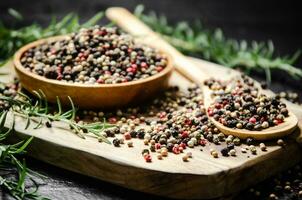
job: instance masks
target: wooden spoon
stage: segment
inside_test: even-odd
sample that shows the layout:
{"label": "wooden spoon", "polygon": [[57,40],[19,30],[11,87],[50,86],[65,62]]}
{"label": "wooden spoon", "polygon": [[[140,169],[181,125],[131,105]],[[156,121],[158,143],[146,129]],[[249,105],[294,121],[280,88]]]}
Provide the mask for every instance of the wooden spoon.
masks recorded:
{"label": "wooden spoon", "polygon": [[[154,32],[147,26],[127,10],[123,8],[114,7],[107,9],[106,14],[109,19],[110,19],[123,29],[133,35],[137,37],[137,39],[146,44],[151,44],[156,47],[158,47],[169,53],[171,55],[177,70],[192,81],[198,84],[202,87],[204,96],[204,103],[207,108],[213,101],[211,98],[211,92],[208,87],[204,86],[204,81],[210,77],[204,73],[194,64],[167,42],[161,38],[158,34]],[[285,121],[277,126],[269,128],[259,131],[251,131],[244,129],[235,129],[229,128],[223,125],[210,117],[211,120],[222,133],[229,135],[233,135],[242,138],[246,138],[251,137],[255,139],[262,140],[277,138],[284,136],[291,133],[296,127],[298,122],[297,117],[291,112],[289,112],[289,117],[285,118]]]}
{"label": "wooden spoon", "polygon": [[143,79],[126,83],[111,84],[91,85],[76,83],[68,83],[61,81],[49,79],[31,72],[25,69],[20,62],[21,58],[25,51],[36,46],[44,43],[57,41],[65,39],[68,36],[58,36],[39,40],[26,45],[16,52],[13,61],[16,71],[22,86],[30,92],[42,90],[45,94],[48,101],[52,102],[56,102],[56,96],[60,97],[61,102],[64,106],[70,104],[68,96],[73,100],[75,104],[81,108],[113,108],[142,102],[157,94],[161,90],[163,90],[168,87],[168,83],[173,67],[172,61],[169,55],[166,54],[168,59],[168,63],[164,70],[153,76]]}

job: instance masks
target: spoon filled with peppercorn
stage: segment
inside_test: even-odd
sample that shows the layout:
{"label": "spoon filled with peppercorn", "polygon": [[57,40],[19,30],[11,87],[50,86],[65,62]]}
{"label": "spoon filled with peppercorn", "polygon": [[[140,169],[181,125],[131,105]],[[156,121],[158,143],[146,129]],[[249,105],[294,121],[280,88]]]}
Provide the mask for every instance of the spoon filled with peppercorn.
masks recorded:
{"label": "spoon filled with peppercorn", "polygon": [[70,105],[69,96],[75,104],[81,108],[101,108],[105,109],[109,108],[120,107],[131,104],[135,104],[147,100],[168,86],[168,81],[172,71],[173,65],[169,55],[158,49],[138,43],[134,39],[132,36],[121,31],[115,27],[105,27],[95,26],[90,28],[83,28],[78,32],[67,35],[48,38],[36,41],[26,45],[16,52],[14,59],[14,65],[20,81],[23,87],[34,94],[34,91],[41,91],[45,94],[45,98],[51,102],[56,102],[58,97],[63,105]]}
{"label": "spoon filled with peppercorn", "polygon": [[270,97],[266,96],[253,80],[245,76],[242,76],[235,79],[223,82],[223,81],[212,79],[198,68],[195,64],[178,51],[128,11],[123,8],[109,8],[106,12],[106,16],[126,31],[135,36],[142,39],[144,43],[153,45],[159,47],[171,55],[177,70],[191,80],[199,85],[203,89],[204,104],[207,109],[208,116],[220,131],[228,135],[233,135],[242,138],[246,138],[251,137],[255,139],[264,140],[281,137],[291,133],[297,127],[298,119],[293,113],[288,111],[285,104],[275,97]]}

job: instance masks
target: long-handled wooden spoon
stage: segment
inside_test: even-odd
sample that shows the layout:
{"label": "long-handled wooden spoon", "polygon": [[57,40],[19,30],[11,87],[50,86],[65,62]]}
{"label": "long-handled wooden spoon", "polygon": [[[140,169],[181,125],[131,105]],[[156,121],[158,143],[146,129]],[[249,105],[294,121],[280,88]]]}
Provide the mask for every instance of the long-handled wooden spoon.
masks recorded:
{"label": "long-handled wooden spoon", "polygon": [[[106,12],[107,17],[110,19],[123,29],[133,35],[137,37],[138,40],[145,43],[161,49],[171,55],[177,70],[188,78],[192,81],[200,85],[203,89],[204,99],[204,103],[207,108],[212,101],[211,97],[211,92],[208,88],[204,86],[204,81],[210,77],[201,71],[196,65],[189,60],[182,54],[164,40],[158,34],[154,32],[147,26],[137,18],[124,8],[114,7],[113,8],[109,8]],[[291,112],[289,112],[289,116],[285,119],[283,123],[276,126],[259,131],[252,131],[240,129],[235,129],[229,128],[225,126],[211,118],[210,119],[216,126],[222,132],[228,135],[231,134],[237,136],[241,138],[245,138],[252,137],[256,139],[263,140],[271,139],[281,137],[291,133],[297,126],[298,121],[296,116]]]}

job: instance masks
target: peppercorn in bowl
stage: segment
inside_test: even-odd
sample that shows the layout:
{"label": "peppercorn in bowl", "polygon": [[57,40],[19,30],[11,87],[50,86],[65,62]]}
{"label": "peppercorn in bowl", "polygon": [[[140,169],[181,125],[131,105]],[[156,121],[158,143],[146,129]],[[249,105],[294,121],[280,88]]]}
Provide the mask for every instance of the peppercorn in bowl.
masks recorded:
{"label": "peppercorn in bowl", "polygon": [[94,28],[82,29],[79,32],[68,35],[48,38],[36,41],[21,48],[14,56],[14,65],[18,76],[23,87],[31,92],[41,90],[45,93],[47,100],[51,102],[55,102],[58,95],[64,105],[69,103],[69,95],[78,107],[85,108],[106,108],[119,107],[131,104],[139,103],[150,98],[160,91],[165,89],[168,85],[168,81],[173,68],[172,62],[169,56],[165,53],[152,47],[137,43],[130,35],[120,32],[117,28],[109,27],[111,28],[95,26]]}
{"label": "peppercorn in bowl", "polygon": [[207,112],[209,117],[218,129],[219,129],[226,134],[231,134],[241,138],[247,138],[251,137],[255,139],[263,140],[277,138],[287,135],[294,131],[298,123],[297,118],[293,113],[289,111],[286,104],[277,96],[267,96],[255,83],[252,79],[244,75],[227,81],[217,80],[213,78],[205,81],[205,92],[209,96],[211,96],[212,102],[208,105]]}

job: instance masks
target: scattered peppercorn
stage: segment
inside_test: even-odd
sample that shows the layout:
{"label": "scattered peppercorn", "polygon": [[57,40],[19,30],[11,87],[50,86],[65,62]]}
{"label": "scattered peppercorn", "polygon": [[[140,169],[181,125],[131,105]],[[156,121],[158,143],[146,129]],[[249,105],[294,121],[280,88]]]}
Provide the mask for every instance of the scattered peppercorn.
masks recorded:
{"label": "scattered peppercorn", "polygon": [[211,154],[214,158],[218,158],[218,154],[217,151],[212,151]]}
{"label": "scattered peppercorn", "polygon": [[128,147],[133,147],[133,142],[132,141],[128,141],[127,143]]}
{"label": "scattered peppercorn", "polygon": [[252,154],[257,154],[257,150],[255,146],[254,145],[250,145],[249,148]]}
{"label": "scattered peppercorn", "polygon": [[230,156],[236,156],[236,150],[235,149],[231,149],[229,152]]}
{"label": "scattered peppercorn", "polygon": [[184,162],[188,162],[189,160],[188,161],[189,157],[186,155],[185,154],[182,158],[182,159]]}
{"label": "scattered peppercorn", "polygon": [[115,147],[119,147],[120,145],[120,140],[118,138],[114,138],[116,139],[113,139],[113,144]]}
{"label": "scattered peppercorn", "polygon": [[280,146],[284,146],[285,144],[283,140],[282,139],[278,139],[277,142],[278,145]]}
{"label": "scattered peppercorn", "polygon": [[265,144],[264,143],[260,143],[259,145],[261,150],[263,151],[267,151],[265,150],[267,149]]}
{"label": "scattered peppercorn", "polygon": [[52,127],[51,122],[48,121],[47,120],[45,124],[47,128],[51,128]]}

